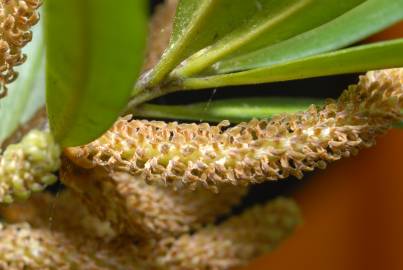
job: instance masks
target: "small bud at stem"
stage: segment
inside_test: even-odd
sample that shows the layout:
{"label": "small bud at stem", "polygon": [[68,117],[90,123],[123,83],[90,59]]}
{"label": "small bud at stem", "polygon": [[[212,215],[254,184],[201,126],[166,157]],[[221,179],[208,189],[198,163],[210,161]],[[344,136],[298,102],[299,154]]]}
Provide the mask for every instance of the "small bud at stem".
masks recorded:
{"label": "small bud at stem", "polygon": [[5,203],[10,203],[17,199],[25,199],[29,197],[32,192],[36,192],[44,190],[47,186],[56,182],[57,178],[53,173],[58,170],[60,163],[60,149],[49,132],[45,132],[34,130],[25,136],[21,142],[17,144],[9,145],[3,154],[0,158],[0,202]]}

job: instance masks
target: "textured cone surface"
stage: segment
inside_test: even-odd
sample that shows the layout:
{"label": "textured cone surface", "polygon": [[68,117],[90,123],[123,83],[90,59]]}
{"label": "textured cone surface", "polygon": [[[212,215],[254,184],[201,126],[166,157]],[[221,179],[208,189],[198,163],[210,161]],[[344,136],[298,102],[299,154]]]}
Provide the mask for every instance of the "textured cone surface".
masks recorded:
{"label": "textured cone surface", "polygon": [[195,188],[201,185],[214,189],[220,184],[225,183],[241,185],[285,178],[291,175],[301,178],[304,172],[326,167],[326,163],[356,154],[361,148],[373,146],[376,136],[384,133],[394,123],[402,118],[400,111],[403,106],[403,69],[384,70],[368,72],[365,76],[361,76],[357,85],[350,86],[337,101],[329,100],[326,105],[320,108],[312,105],[306,112],[275,117],[271,121],[263,120],[254,120],[230,128],[226,121],[216,126],[205,124],[184,124],[149,121],[131,120],[130,116],[118,120],[114,126],[99,139],[85,146],[66,149],[65,155],[78,166],[85,168],[101,167],[110,172],[124,171],[143,178],[150,183],[167,184],[179,188],[183,186]]}
{"label": "textured cone surface", "polygon": [[206,189],[198,189],[194,191],[185,189],[179,190],[173,190],[162,186],[146,184],[141,178],[122,172],[111,174],[102,169],[81,169],[66,160],[61,170],[62,181],[85,200],[88,206],[104,220],[110,221],[117,232],[129,234],[134,237],[145,238],[162,238],[166,236],[178,235],[192,231],[204,225],[215,221],[217,217],[229,212],[233,206],[238,203],[248,189],[242,187],[226,186],[221,188],[220,193],[216,194]]}
{"label": "textured cone surface", "polygon": [[25,223],[10,225],[0,225],[0,270],[50,270],[71,269],[90,270],[133,270],[144,269],[139,267],[137,262],[133,257],[134,251],[132,252],[127,244],[122,246],[118,244],[106,244],[101,241],[93,239],[83,238],[76,234],[72,234],[53,231],[47,228],[33,228],[29,225]]}
{"label": "textured cone surface", "polygon": [[9,224],[0,224],[0,269],[15,270],[77,269],[90,270],[135,270],[144,269],[137,259],[137,248],[129,239],[114,238],[115,234],[111,233],[111,228],[93,217],[74,195],[67,191],[63,191],[59,194],[40,193],[33,196],[27,201],[0,208],[1,217]]}
{"label": "textured cone surface", "polygon": [[[259,206],[247,211],[240,216],[232,218],[217,227],[211,225],[200,230],[191,235],[186,234],[179,237],[168,237],[161,240],[150,239],[146,242],[138,243],[130,241],[127,237],[110,239],[104,238],[104,234],[95,234],[91,230],[99,228],[99,224],[84,222],[89,213],[82,214],[83,210],[79,209],[74,197],[68,192],[64,192],[58,196],[45,193],[37,194],[25,202],[10,206],[0,211],[4,219],[15,224],[0,225],[0,269],[22,270],[57,269],[81,269],[85,270],[110,269],[128,270],[135,269],[173,270],[180,269],[212,269],[223,270],[242,265],[261,253],[269,251],[288,235],[299,222],[299,212],[296,206],[292,201],[285,199],[277,199],[263,207]],[[53,214],[48,216],[45,209],[52,209]]]}
{"label": "textured cone surface", "polygon": [[29,200],[0,207],[0,214],[7,223],[28,223],[35,228],[50,228],[57,231],[74,231],[79,232],[82,237],[92,237],[107,240],[115,238],[116,234],[108,222],[103,222],[89,212],[86,206],[71,192],[67,190],[59,192],[55,195],[47,192],[38,193],[33,195]]}
{"label": "textured cone surface", "polygon": [[49,185],[53,184],[58,178],[52,173],[57,171],[60,165],[60,151],[59,147],[55,142],[49,132],[45,132],[34,130],[27,134],[20,143],[9,145],[3,154],[0,158],[0,202],[5,203],[10,203],[17,199],[25,199],[29,197],[31,193],[41,191]]}
{"label": "textured cone surface", "polygon": [[41,4],[41,0],[0,0],[0,85],[2,89],[0,91],[0,98],[4,97],[7,93],[6,85],[16,80],[17,74],[14,68],[19,65],[25,62],[26,56],[22,53],[22,49],[32,38],[32,33],[30,29],[39,21],[39,15],[37,11]]}
{"label": "textured cone surface", "polygon": [[300,223],[300,214],[298,208],[294,202],[283,198],[279,198],[263,206],[258,206],[248,210],[244,214],[232,218],[220,225],[208,227],[192,235],[185,235],[177,239],[166,239],[160,242],[151,252],[150,260],[155,263],[157,269],[182,270],[218,270],[231,269],[245,265],[252,259],[265,253],[273,249],[295,229],[296,225]]}

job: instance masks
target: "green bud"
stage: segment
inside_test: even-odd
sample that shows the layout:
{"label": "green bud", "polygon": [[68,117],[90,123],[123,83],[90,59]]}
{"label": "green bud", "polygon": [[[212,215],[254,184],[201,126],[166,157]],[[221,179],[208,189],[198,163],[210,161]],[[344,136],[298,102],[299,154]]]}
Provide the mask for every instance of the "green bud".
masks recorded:
{"label": "green bud", "polygon": [[50,133],[36,130],[33,130],[25,136],[21,142],[17,144],[11,145],[5,150],[0,161],[0,202],[10,203],[17,199],[27,199],[31,193],[41,191],[49,185],[53,184],[57,179],[53,172],[59,169],[60,163],[59,157],[61,153],[59,146],[55,142]]}

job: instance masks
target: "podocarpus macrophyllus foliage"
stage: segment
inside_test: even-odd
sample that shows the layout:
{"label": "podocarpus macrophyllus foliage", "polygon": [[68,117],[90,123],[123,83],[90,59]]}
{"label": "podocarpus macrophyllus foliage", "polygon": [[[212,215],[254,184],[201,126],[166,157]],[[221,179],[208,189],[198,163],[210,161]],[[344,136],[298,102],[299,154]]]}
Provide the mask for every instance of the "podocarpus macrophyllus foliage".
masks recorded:
{"label": "podocarpus macrophyllus foliage", "polygon": [[32,38],[31,28],[39,21],[39,15],[37,11],[41,4],[41,0],[1,0],[0,3],[0,84],[2,89],[0,89],[0,98],[4,97],[7,93],[6,85],[10,83],[16,79],[17,73],[13,68],[25,62],[26,56],[22,53],[22,49]]}
{"label": "podocarpus macrophyllus foliage", "polygon": [[185,186],[193,189],[199,186],[204,186],[214,190],[221,184],[244,185],[285,178],[291,175],[301,178],[304,171],[311,171],[317,168],[325,168],[327,163],[356,153],[359,149],[374,145],[376,136],[385,132],[394,123],[402,118],[401,109],[403,105],[403,69],[389,69],[391,70],[372,71],[361,77],[357,85],[350,86],[337,101],[329,100],[323,107],[311,106],[307,111],[290,115],[282,115],[269,120],[255,120],[232,127],[225,121],[214,127],[208,124],[184,124],[139,120],[132,120],[130,116],[122,118],[107,132],[99,139],[85,146],[66,149],[65,155],[78,166],[87,169],[102,168],[110,172],[126,171],[152,184],[170,185],[179,188]]}
{"label": "podocarpus macrophyllus foliage", "polygon": [[31,193],[44,190],[47,186],[56,182],[58,178],[52,173],[58,170],[60,163],[60,149],[49,132],[43,131],[33,130],[25,136],[23,140],[17,144],[9,145],[0,158],[0,202],[5,203],[10,203],[17,199],[26,199]]}

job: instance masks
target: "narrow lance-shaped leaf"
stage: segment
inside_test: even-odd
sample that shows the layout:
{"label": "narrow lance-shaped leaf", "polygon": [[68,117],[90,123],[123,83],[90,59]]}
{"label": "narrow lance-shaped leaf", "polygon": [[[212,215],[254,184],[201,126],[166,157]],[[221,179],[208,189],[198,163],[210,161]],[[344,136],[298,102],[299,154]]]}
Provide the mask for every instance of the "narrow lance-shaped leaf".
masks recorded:
{"label": "narrow lance-shaped leaf", "polygon": [[398,40],[382,42],[350,48],[334,52],[322,54],[263,68],[256,69],[235,73],[218,75],[206,77],[184,79],[179,89],[199,89],[224,86],[235,85],[253,84],[300,79],[306,78],[349,73],[362,72],[370,70],[403,66],[403,55],[399,52],[403,52],[403,38]]}
{"label": "narrow lance-shaped leaf", "polygon": [[369,0],[331,21],[321,26],[290,39],[271,46],[266,47],[256,51],[236,57],[229,58],[215,64],[210,72],[219,73],[226,73],[243,70],[273,65],[282,62],[300,58],[340,48],[346,46],[363,39],[403,19],[403,1],[399,0],[395,1],[383,0]]}
{"label": "narrow lance-shaped leaf", "polygon": [[[360,4],[363,0],[342,1],[334,0],[325,1],[317,0],[311,0],[297,1],[258,1],[260,9],[248,18],[246,23],[222,38],[212,45],[198,52],[185,61],[174,73],[177,77],[188,77],[201,72],[207,67],[224,58],[233,55],[237,55],[256,50],[262,47],[277,43],[281,41],[302,33],[329,21]],[[258,5],[252,1],[246,1],[251,4]]]}
{"label": "narrow lance-shaped leaf", "polygon": [[[169,72],[188,56],[197,51],[210,44],[216,39],[224,35],[239,26],[246,17],[251,15],[256,11],[256,7],[250,5],[249,1],[239,0],[179,0],[177,11],[174,21],[172,36],[168,47],[163,55],[161,60],[152,71],[139,81],[135,94],[144,87],[151,87],[156,85],[162,81]],[[232,3],[227,5],[229,1]]]}
{"label": "narrow lance-shaped leaf", "polygon": [[[207,0],[201,1],[183,0],[179,2],[170,44],[162,58],[155,68],[140,81],[137,91],[142,91],[144,87],[153,87],[159,83],[181,62],[189,56],[195,53],[196,58],[201,55],[203,66],[219,57],[240,49],[248,50],[290,37],[296,34],[310,29],[333,18],[359,4],[364,0],[336,1],[332,0],[325,3],[314,0],[305,0],[301,1],[295,0],[263,0],[255,1],[233,0]],[[265,35],[270,31],[271,35]],[[220,41],[213,45],[216,41]]]}
{"label": "narrow lance-shaped leaf", "polygon": [[[216,122],[227,120],[233,123],[238,123],[248,121],[254,118],[261,119],[268,119],[280,114],[290,114],[305,111],[311,105],[322,105],[326,100],[310,98],[272,97],[251,97],[239,99],[239,98],[219,100],[183,105],[171,105],[149,104],[144,104],[137,107],[132,111],[135,117],[140,117],[164,119]],[[403,120],[393,126],[397,128],[403,129]],[[403,116],[403,109],[401,112]]]}
{"label": "narrow lance-shaped leaf", "polygon": [[294,113],[305,110],[312,104],[322,104],[323,100],[318,99],[302,98],[270,97],[252,97],[254,98],[231,99],[217,100],[209,102],[204,102],[186,105],[167,105],[145,104],[136,108],[133,112],[136,116],[153,118],[190,120],[197,121],[220,122],[224,120],[228,120],[233,123],[238,123],[244,121],[248,121],[253,118],[266,119],[278,114],[289,113]]}
{"label": "narrow lance-shaped leaf", "polygon": [[46,14],[47,70],[47,106],[51,129],[57,141],[64,146],[84,144],[94,139],[103,133],[116,119],[128,101],[143,60],[143,48],[145,41],[146,18],[145,1],[121,0],[117,2],[106,0],[45,0]]}

